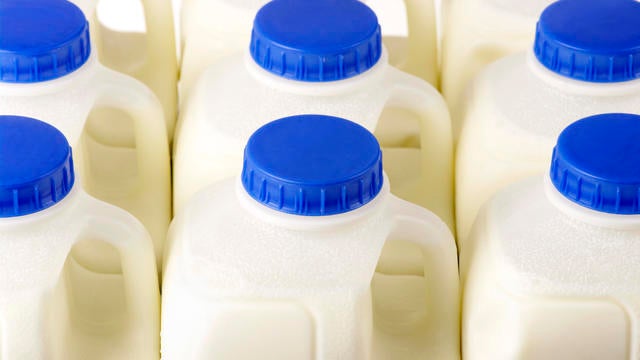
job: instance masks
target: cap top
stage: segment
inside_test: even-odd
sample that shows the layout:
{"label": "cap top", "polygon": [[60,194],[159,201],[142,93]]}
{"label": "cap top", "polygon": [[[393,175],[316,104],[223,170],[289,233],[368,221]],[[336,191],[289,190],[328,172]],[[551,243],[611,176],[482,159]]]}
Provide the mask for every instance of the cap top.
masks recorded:
{"label": "cap top", "polygon": [[546,8],[541,15],[537,27],[534,53],[542,65],[561,75],[575,79],[591,82],[617,82],[631,80],[640,77],[640,15],[640,2],[632,0],[591,0],[587,1],[577,0],[559,0]]}
{"label": "cap top", "polygon": [[309,1],[287,0],[272,0],[261,8],[254,21],[250,50],[252,56],[258,65],[269,71],[282,77],[301,81],[320,82],[340,80],[355,76],[368,70],[378,62],[382,52],[381,35],[377,17],[371,9],[358,0],[321,0]]}
{"label": "cap top", "polygon": [[552,183],[567,198],[587,208],[602,212],[618,214],[640,214],[640,141],[640,116],[628,114],[602,114],[580,120],[567,127],[560,135],[554,151],[550,175]]}
{"label": "cap top", "polygon": [[63,199],[71,190],[75,180],[70,146],[62,133],[52,126],[41,121],[30,118],[17,116],[0,116],[0,218],[26,215],[46,209]]}
{"label": "cap top", "polygon": [[315,216],[338,214],[357,209],[372,200],[381,190],[383,181],[381,149],[378,142],[371,133],[359,125],[340,118],[317,115],[300,115],[277,120],[262,127],[253,134],[247,143],[242,178],[243,186],[250,196],[267,206],[282,212],[300,215]]}
{"label": "cap top", "polygon": [[81,10],[70,1],[62,0],[3,0],[0,4],[0,81],[12,83],[31,83],[45,81],[59,78],[76,70],[86,62],[90,56],[91,48],[88,23]]}

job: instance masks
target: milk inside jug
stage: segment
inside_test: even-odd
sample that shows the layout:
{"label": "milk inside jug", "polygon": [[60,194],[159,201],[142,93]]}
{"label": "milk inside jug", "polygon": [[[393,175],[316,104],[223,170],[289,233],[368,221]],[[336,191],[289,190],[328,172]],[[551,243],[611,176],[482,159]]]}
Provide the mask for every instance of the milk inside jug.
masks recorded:
{"label": "milk inside jug", "polygon": [[[63,134],[50,125],[34,119],[15,116],[0,116],[0,272],[0,357],[6,359],[157,359],[159,348],[159,291],[152,242],[144,227],[131,214],[88,196],[75,181],[71,149]],[[100,242],[103,247],[118,252],[119,269],[109,273],[92,271],[98,265],[83,262],[74,256],[74,249],[90,240]]]}
{"label": "milk inside jug", "polygon": [[479,216],[468,244],[461,251],[461,270],[465,283],[463,313],[463,356],[467,359],[635,359],[640,356],[640,344],[638,331],[640,288],[637,281],[640,271],[637,257],[640,253],[640,212],[638,196],[640,188],[640,116],[625,114],[604,114],[583,119],[569,126],[560,135],[551,160],[550,173],[543,177],[538,175],[504,189],[488,203]]}
{"label": "milk inside jug", "polygon": [[[251,34],[252,22],[257,12],[269,0],[182,0],[181,25],[181,46],[182,54],[180,83],[181,99],[185,99],[200,76],[209,66],[229,55],[246,50]],[[362,0],[377,10],[386,11],[377,14],[383,19],[384,42],[390,51],[391,63],[401,69],[424,79],[437,86],[438,79],[436,21],[434,0]],[[402,29],[398,24],[405,21],[407,36],[397,32],[386,37],[385,22],[396,29]],[[405,9],[405,15],[396,8]],[[336,11],[347,10],[339,7]],[[340,16],[349,16],[345,12]],[[336,3],[343,0],[332,0]]]}
{"label": "milk inside jug", "polygon": [[555,139],[562,129],[575,120],[598,113],[617,112],[640,113],[640,27],[640,3],[635,1],[577,0],[561,0],[548,7],[542,14],[538,23],[535,44],[529,53],[510,56],[498,61],[486,68],[473,83],[465,110],[466,114],[457,150],[456,205],[459,246],[464,247],[465,238],[479,209],[498,189],[526,176],[543,172]]}
{"label": "milk inside jug", "polygon": [[530,48],[535,34],[535,25],[541,11],[556,0],[456,0],[447,5],[446,24],[444,31],[442,58],[442,92],[450,107],[452,114],[454,141],[456,143],[460,133],[462,112],[466,101],[465,90],[470,82],[484,67],[498,59]]}
{"label": "milk inside jug", "polygon": [[[388,179],[383,174],[381,149],[374,136],[360,125],[340,118],[318,115],[299,115],[274,121],[258,129],[247,142],[241,176],[216,183],[195,195],[172,222],[163,286],[162,354],[164,359],[356,359],[382,358],[380,345],[394,346],[399,341],[385,332],[404,338],[420,337],[403,352],[414,351],[409,357],[432,356],[439,359],[458,359],[458,286],[455,242],[446,225],[431,212],[390,195]],[[419,271],[407,265],[404,259],[380,259],[384,245],[397,242],[412,249],[420,264]]]}
{"label": "milk inside jug", "polygon": [[[0,113],[26,116],[41,119],[59,128],[76,149],[76,166],[84,189],[91,195],[129,211],[145,225],[154,239],[156,253],[159,261],[170,218],[170,176],[168,144],[162,109],[155,95],[145,86],[132,78],[107,69],[98,62],[92,50],[87,22],[80,9],[68,1],[48,0],[7,0],[0,3]],[[86,120],[92,110],[100,107],[117,109],[132,118],[135,133],[131,140],[114,138],[108,130],[115,125],[107,118],[100,127],[85,127]],[[98,251],[94,256],[106,260],[108,253]]]}
{"label": "milk inside jug", "polygon": [[206,185],[238,174],[241,170],[243,147],[252,132],[269,121],[291,115],[314,113],[338,116],[357,122],[376,134],[383,146],[386,166],[394,194],[432,210],[452,226],[452,150],[449,115],[444,101],[435,89],[420,79],[399,71],[388,64],[386,52],[383,47],[376,15],[370,8],[356,0],[321,0],[310,2],[291,0],[276,0],[268,3],[256,15],[249,54],[237,54],[213,65],[202,76],[182,113],[174,150],[174,194],[175,212],[179,213],[187,200]]}
{"label": "milk inside jug", "polygon": [[[147,85],[158,97],[163,107],[168,135],[171,141],[176,119],[178,64],[177,60],[171,0],[69,0],[79,6],[90,21],[94,47],[102,64],[110,68],[136,78]],[[94,110],[93,118],[99,123],[105,119],[121,119],[121,123],[113,130],[117,136],[130,136],[134,129],[126,125],[131,123],[126,115],[107,108],[99,108]]]}

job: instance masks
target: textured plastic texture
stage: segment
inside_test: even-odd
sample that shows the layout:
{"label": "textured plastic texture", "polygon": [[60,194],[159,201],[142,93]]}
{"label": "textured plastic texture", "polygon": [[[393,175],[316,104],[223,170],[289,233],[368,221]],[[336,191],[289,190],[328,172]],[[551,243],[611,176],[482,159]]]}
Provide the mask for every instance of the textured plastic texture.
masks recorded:
{"label": "textured plastic texture", "polygon": [[[638,322],[640,285],[636,282],[640,272],[636,257],[640,255],[638,219],[633,229],[624,230],[604,224],[593,224],[571,216],[551,201],[548,195],[554,193],[562,200],[586,212],[595,212],[579,206],[559,195],[551,184],[546,184],[541,173],[501,190],[481,211],[468,246],[460,252],[460,270],[464,285],[463,347],[464,359],[488,359],[504,360],[513,359],[613,359],[638,358],[640,347],[635,341],[632,324]],[[627,217],[600,213],[601,216]],[[571,342],[563,334],[571,333]]]}
{"label": "textured plastic texture", "polygon": [[0,5],[0,81],[14,83],[29,83],[40,82],[55,79],[71,73],[79,68],[89,59],[91,52],[91,47],[88,23],[81,10],[71,2],[63,0],[3,0]]}
{"label": "textured plastic texture", "polygon": [[378,142],[372,134],[363,127],[350,121],[335,117],[318,115],[301,115],[281,119],[270,123],[262,127],[251,136],[246,146],[242,176],[243,186],[249,195],[266,206],[285,213],[309,216],[320,216],[344,213],[358,208],[366,204],[376,197],[383,185],[382,153]]}
{"label": "textured plastic texture", "polygon": [[266,70],[283,77],[300,81],[317,82],[335,81],[352,77],[367,71],[377,63],[382,53],[382,45],[381,30],[375,13],[362,2],[355,0],[319,0],[315,1],[275,0],[263,6],[256,16],[251,37],[250,52],[256,63]]}
{"label": "textured plastic texture", "polygon": [[447,12],[447,19],[443,31],[446,35],[442,50],[442,72],[441,91],[449,105],[452,116],[455,143],[460,135],[462,117],[458,113],[464,105],[464,92],[468,85],[484,67],[497,60],[508,55],[526,51],[532,51],[536,25],[543,10],[557,0],[529,0],[523,1],[501,0],[458,0],[446,2],[443,10]]}
{"label": "textured plastic texture", "polygon": [[598,211],[617,214],[640,214],[640,142],[640,116],[628,114],[601,114],[580,120],[567,127],[560,135],[553,154],[550,176],[553,184],[565,197],[585,207]]}
{"label": "textured plastic texture", "polygon": [[561,0],[547,7],[541,16],[537,26],[534,51],[539,61],[547,68],[559,74],[575,79],[592,82],[617,82],[631,80],[640,77],[640,6],[639,2],[632,0],[590,0],[586,2],[579,0]]}
{"label": "textured plastic texture", "polygon": [[26,215],[37,212],[52,206],[63,199],[71,191],[75,180],[71,150],[70,146],[63,134],[52,126],[41,121],[30,118],[15,116],[0,116],[0,218],[12,217]]}

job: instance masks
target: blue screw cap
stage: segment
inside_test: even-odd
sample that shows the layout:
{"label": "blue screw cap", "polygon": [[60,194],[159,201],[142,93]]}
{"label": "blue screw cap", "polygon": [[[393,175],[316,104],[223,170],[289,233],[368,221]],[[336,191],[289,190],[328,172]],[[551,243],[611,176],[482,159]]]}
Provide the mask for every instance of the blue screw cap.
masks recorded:
{"label": "blue screw cap", "polygon": [[71,190],[75,180],[71,149],[64,135],[54,127],[41,121],[30,118],[15,116],[0,116],[0,218],[23,216],[41,211],[54,205],[64,199]]}
{"label": "blue screw cap", "polygon": [[584,207],[601,212],[617,214],[640,214],[640,116],[628,114],[602,114],[580,120],[567,127],[560,135],[553,153],[550,175],[552,183],[568,199]]}
{"label": "blue screw cap", "polygon": [[570,78],[589,82],[608,83],[632,80],[640,77],[640,14],[640,3],[634,0],[559,0],[546,8],[541,15],[537,27],[534,48],[535,55],[542,65],[556,73]]}
{"label": "blue screw cap", "polygon": [[70,1],[62,0],[1,0],[0,5],[0,81],[7,83],[37,83],[62,77],[80,68],[90,58],[91,48],[88,23],[81,10]]}
{"label": "blue screw cap", "polygon": [[379,143],[371,133],[358,124],[336,117],[316,115],[301,115],[281,119],[270,123],[257,130],[250,138],[245,148],[244,163],[241,180],[245,190],[251,197],[268,207],[284,213],[308,216],[324,216],[344,213],[357,209],[374,199],[382,189],[383,181],[382,155]]}
{"label": "blue screw cap", "polygon": [[256,15],[251,38],[250,51],[252,57],[258,65],[268,71],[284,78],[309,82],[326,82],[346,79],[360,74],[372,68],[380,59],[382,52],[381,30],[375,13],[359,0],[317,0],[311,1],[289,0],[274,0],[267,3]]}

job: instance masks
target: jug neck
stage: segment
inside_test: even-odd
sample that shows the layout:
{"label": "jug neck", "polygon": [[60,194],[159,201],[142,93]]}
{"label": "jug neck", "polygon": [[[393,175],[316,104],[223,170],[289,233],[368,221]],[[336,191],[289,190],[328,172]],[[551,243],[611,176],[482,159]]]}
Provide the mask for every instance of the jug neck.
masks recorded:
{"label": "jug neck", "polygon": [[15,227],[31,226],[36,223],[48,221],[52,218],[59,215],[67,209],[73,206],[79,202],[83,192],[78,184],[71,189],[71,190],[64,198],[54,205],[48,208],[32,214],[21,216],[6,218],[0,218],[0,229],[9,229]]}
{"label": "jug neck", "polygon": [[548,175],[544,175],[544,189],[546,197],[555,207],[568,216],[581,222],[598,227],[620,230],[640,230],[640,215],[621,215],[601,212],[586,208],[568,199],[564,196],[556,189]]}
{"label": "jug neck", "polygon": [[553,87],[565,92],[578,95],[597,97],[608,97],[623,96],[633,94],[640,94],[640,79],[621,82],[609,83],[597,83],[578,80],[563,76],[556,73],[543,66],[536,57],[532,49],[527,52],[526,57],[527,65],[532,73],[546,83]]}
{"label": "jug neck", "polygon": [[34,83],[4,83],[0,82],[0,96],[38,96],[61,92],[75,84],[82,83],[86,83],[95,72],[100,64],[94,51],[87,62],[75,71],[57,79]]}
{"label": "jug neck", "polygon": [[326,82],[307,82],[288,79],[281,77],[269,72],[258,65],[247,51],[244,56],[244,62],[246,70],[250,73],[252,77],[261,83],[276,90],[297,95],[316,96],[330,96],[354,92],[367,87],[374,83],[381,81],[389,64],[387,51],[384,47],[381,56],[375,65],[365,72],[356,76],[342,80]]}
{"label": "jug neck", "polygon": [[326,216],[306,216],[287,214],[267,207],[261,204],[249,196],[244,188],[240,179],[237,179],[235,189],[237,198],[242,208],[258,219],[266,223],[276,226],[292,230],[309,231],[322,231],[335,228],[349,226],[375,215],[386,208],[387,201],[390,195],[390,190],[388,178],[385,173],[383,187],[375,198],[363,206],[355,210],[342,214]]}

